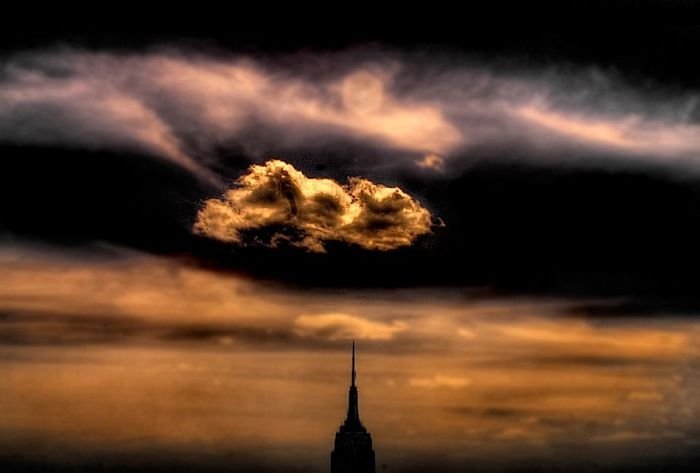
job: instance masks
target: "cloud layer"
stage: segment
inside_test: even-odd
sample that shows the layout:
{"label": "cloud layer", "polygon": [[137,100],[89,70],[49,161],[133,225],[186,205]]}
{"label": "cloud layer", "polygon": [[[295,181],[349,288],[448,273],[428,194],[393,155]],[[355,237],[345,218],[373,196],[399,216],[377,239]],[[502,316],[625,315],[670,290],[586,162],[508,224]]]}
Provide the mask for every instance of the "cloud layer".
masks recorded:
{"label": "cloud layer", "polygon": [[[73,51],[19,54],[5,62],[0,71],[0,140],[17,143],[56,144],[105,149],[129,149],[153,154],[170,160],[204,177],[211,178],[205,157],[215,149],[233,143],[243,145],[253,156],[270,146],[291,146],[323,141],[325,136],[348,137],[412,152],[446,152],[460,143],[460,133],[434,105],[395,96],[388,89],[390,80],[388,67],[358,68],[341,77],[328,77],[318,81],[283,70],[270,70],[245,57],[219,58],[170,52],[127,55]],[[252,126],[265,130],[266,139],[249,132]]]}
{"label": "cloud layer", "polygon": [[194,228],[195,232],[226,242],[241,244],[247,242],[243,232],[247,230],[280,227],[265,243],[273,246],[283,241],[317,252],[325,252],[324,241],[340,241],[356,245],[366,249],[384,251],[411,245],[416,238],[430,231],[431,214],[414,199],[399,188],[383,186],[361,178],[351,178],[346,186],[329,179],[309,178],[289,164],[279,160],[271,160],[262,165],[254,165],[236,181],[235,186],[224,194],[221,199],[208,199],[198,213]]}
{"label": "cloud layer", "polygon": [[576,70],[537,68],[496,71],[487,63],[441,60],[427,61],[396,53],[357,51],[332,55],[302,55],[258,61],[242,56],[219,56],[165,49],[133,54],[64,49],[16,54],[4,60],[0,69],[0,142],[138,151],[167,159],[212,182],[221,183],[210,168],[218,150],[234,146],[252,158],[282,148],[325,149],[337,139],[362,144],[387,157],[380,165],[419,166],[427,171],[442,169],[454,159],[481,155],[484,149],[514,149],[523,154],[566,162],[566,152],[604,152],[612,161],[699,164],[700,132],[697,91],[664,90],[661,86],[650,89],[628,83],[613,73],[590,68]]}

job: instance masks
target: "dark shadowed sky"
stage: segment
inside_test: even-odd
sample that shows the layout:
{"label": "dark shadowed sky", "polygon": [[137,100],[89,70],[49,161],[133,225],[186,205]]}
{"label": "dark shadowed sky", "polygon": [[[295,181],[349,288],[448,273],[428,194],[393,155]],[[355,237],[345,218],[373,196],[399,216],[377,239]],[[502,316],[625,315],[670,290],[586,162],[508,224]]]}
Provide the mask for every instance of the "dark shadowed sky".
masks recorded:
{"label": "dark shadowed sky", "polygon": [[173,13],[166,18],[120,6],[96,13],[68,11],[19,14],[0,35],[0,412],[0,465],[15,471],[327,471],[333,435],[345,409],[349,340],[358,340],[361,416],[374,438],[379,471],[694,471],[699,441],[700,302],[696,274],[700,258],[700,73],[694,53],[700,46],[700,24],[690,2],[637,2],[610,7],[574,2],[567,7],[474,7],[458,12],[431,7],[378,12],[362,5]]}

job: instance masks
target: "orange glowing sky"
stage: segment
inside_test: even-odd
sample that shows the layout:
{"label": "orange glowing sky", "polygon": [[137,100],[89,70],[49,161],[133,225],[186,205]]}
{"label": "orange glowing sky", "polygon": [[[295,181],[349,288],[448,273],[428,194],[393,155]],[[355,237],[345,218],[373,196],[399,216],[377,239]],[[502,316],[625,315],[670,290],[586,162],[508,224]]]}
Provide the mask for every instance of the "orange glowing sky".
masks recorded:
{"label": "orange glowing sky", "polygon": [[323,293],[286,289],[192,267],[173,260],[135,254],[116,260],[83,262],[67,257],[49,257],[33,249],[2,251],[0,299],[1,325],[0,371],[4,387],[0,402],[0,447],[11,450],[28,441],[43,455],[59,455],[56,451],[139,451],[149,445],[220,453],[235,449],[271,450],[282,456],[300,454],[308,464],[322,469],[334,430],[343,415],[348,381],[348,340],[358,339],[361,415],[373,434],[383,462],[400,463],[406,450],[459,457],[488,457],[507,447],[510,455],[592,452],[615,446],[623,452],[644,445],[677,442],[691,446],[697,403],[700,325],[692,320],[594,322],[567,312],[568,301],[535,299],[478,299],[429,291],[390,291]]}

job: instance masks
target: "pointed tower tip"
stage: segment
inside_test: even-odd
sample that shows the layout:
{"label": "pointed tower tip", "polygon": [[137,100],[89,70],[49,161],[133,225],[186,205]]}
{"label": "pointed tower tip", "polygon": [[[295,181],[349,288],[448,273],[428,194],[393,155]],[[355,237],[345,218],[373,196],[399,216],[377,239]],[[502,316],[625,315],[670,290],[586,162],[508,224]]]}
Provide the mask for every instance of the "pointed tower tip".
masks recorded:
{"label": "pointed tower tip", "polygon": [[355,386],[356,373],[355,366],[355,342],[353,339],[352,346],[352,361],[351,382],[351,386]]}

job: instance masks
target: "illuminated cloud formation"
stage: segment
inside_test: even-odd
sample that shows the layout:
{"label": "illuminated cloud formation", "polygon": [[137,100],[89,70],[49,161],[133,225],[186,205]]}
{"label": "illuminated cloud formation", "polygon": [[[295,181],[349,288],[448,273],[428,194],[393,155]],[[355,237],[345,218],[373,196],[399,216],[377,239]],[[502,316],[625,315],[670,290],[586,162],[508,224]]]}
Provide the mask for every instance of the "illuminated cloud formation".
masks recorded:
{"label": "illuminated cloud formation", "polygon": [[417,237],[431,231],[431,213],[399,188],[383,186],[361,178],[351,178],[346,186],[329,179],[308,177],[289,164],[279,160],[271,160],[262,165],[254,165],[236,181],[234,187],[226,192],[221,199],[208,199],[198,213],[194,228],[195,232],[221,241],[239,244],[246,244],[245,230],[277,228],[266,244],[273,246],[283,241],[317,252],[325,252],[324,241],[341,241],[367,249],[385,251],[411,245]]}

